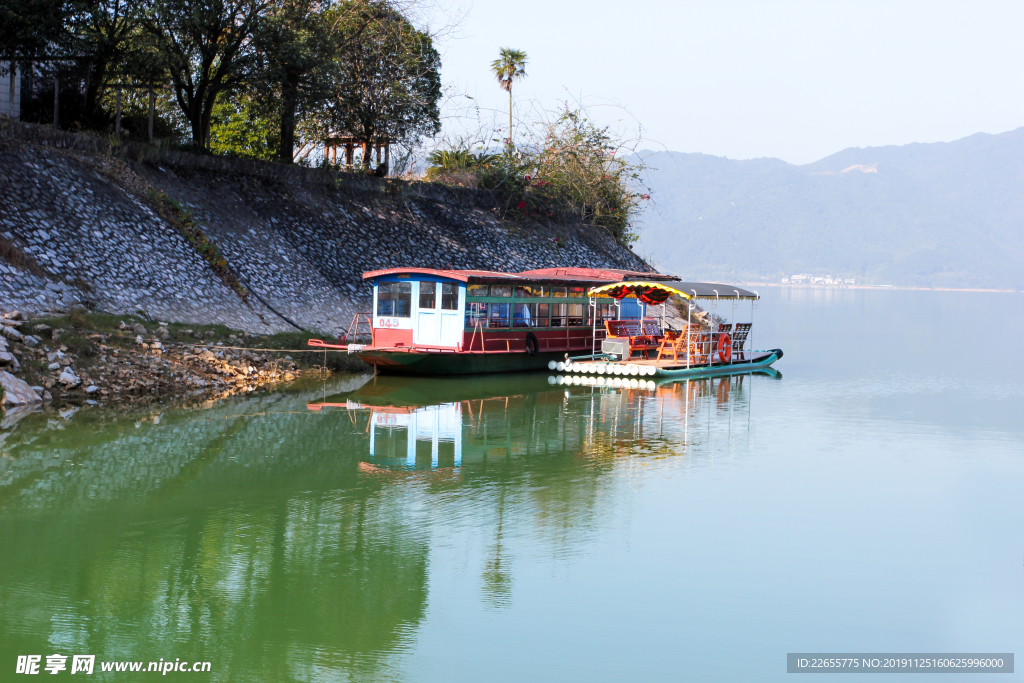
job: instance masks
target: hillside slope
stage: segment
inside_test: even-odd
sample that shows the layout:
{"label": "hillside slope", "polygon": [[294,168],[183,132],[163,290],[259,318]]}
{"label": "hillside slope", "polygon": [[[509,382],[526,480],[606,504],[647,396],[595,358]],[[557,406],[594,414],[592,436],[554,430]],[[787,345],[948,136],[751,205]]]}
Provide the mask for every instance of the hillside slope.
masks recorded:
{"label": "hillside slope", "polygon": [[795,273],[827,274],[869,282],[910,286],[1024,288],[1024,128],[997,135],[977,134],[954,142],[847,149],[811,164],[795,166],[776,159],[733,160],[705,155],[664,152],[644,155],[652,170],[649,181],[657,205],[646,213],[639,252],[653,254],[660,268],[692,278],[744,279],[773,278]]}

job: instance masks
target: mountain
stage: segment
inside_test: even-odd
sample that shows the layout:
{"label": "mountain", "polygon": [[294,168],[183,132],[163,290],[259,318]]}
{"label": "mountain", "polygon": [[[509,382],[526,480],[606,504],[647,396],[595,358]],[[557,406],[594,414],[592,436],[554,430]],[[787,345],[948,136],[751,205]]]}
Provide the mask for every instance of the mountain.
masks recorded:
{"label": "mountain", "polygon": [[797,273],[853,278],[859,282],[911,286],[1001,288],[1024,289],[1024,128],[996,135],[980,133],[952,142],[847,149],[813,163],[795,166],[777,159],[732,160],[708,155],[666,152],[640,154],[651,168],[647,179],[655,205],[645,212],[638,253],[651,256],[660,269],[691,279],[748,280],[780,277]]}

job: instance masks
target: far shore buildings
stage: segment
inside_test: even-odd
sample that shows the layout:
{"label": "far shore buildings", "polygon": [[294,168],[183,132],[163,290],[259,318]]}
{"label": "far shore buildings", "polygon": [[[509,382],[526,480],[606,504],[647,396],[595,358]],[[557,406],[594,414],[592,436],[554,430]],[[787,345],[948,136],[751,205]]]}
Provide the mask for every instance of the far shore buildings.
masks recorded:
{"label": "far shore buildings", "polygon": [[21,99],[21,86],[20,69],[10,69],[10,62],[0,62],[0,117],[19,119],[21,113],[20,109]]}
{"label": "far shore buildings", "polygon": [[831,275],[821,276],[817,276],[810,274],[797,274],[790,276],[784,276],[780,279],[782,284],[804,285],[833,286],[853,286],[857,283],[855,279],[834,277]]}

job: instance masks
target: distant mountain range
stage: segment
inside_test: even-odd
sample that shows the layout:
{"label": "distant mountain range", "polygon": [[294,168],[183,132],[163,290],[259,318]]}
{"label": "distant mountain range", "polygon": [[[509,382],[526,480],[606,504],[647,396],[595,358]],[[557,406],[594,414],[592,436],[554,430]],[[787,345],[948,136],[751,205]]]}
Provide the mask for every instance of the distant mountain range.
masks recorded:
{"label": "distant mountain range", "polygon": [[777,159],[733,160],[701,154],[667,152],[645,153],[654,206],[645,213],[638,253],[651,256],[658,268],[691,279],[772,280],[798,273],[848,278],[867,283],[912,286],[1024,289],[1024,128],[996,135],[980,133],[954,142],[846,149],[814,163],[796,166]]}

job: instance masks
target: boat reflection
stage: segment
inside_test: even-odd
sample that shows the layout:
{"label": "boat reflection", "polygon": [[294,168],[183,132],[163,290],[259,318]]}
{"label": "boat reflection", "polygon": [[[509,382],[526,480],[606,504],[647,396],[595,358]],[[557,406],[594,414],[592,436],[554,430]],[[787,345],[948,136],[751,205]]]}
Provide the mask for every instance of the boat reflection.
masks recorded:
{"label": "boat reflection", "polygon": [[[550,377],[531,375],[514,378],[435,379],[386,376],[374,378],[358,389],[307,403],[307,409],[314,412],[344,410],[353,424],[364,424],[369,439],[364,464],[391,469],[453,468],[500,458],[529,457],[536,453],[564,452],[576,442],[580,432],[585,435],[575,445],[592,454],[601,452],[607,442],[625,450],[652,440],[665,452],[686,445],[689,423],[699,411],[713,406],[720,410],[750,407],[744,384],[752,374],[779,380],[781,373],[769,367],[761,372],[694,380],[646,382],[636,387],[553,386]],[[569,402],[589,401],[590,409],[565,409]],[[567,422],[576,422],[580,416],[583,424],[566,432]],[[651,426],[656,411],[658,420]]]}

